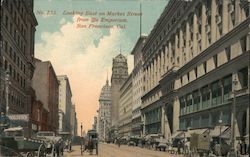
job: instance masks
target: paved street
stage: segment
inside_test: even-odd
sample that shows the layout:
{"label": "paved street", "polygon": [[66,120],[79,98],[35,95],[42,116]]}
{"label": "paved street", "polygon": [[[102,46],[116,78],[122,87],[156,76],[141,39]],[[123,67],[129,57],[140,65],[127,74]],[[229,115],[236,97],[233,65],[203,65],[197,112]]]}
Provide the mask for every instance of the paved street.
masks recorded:
{"label": "paved street", "polygon": [[[99,144],[99,157],[177,157],[182,155],[176,155],[170,154],[166,152],[162,152],[158,151],[150,150],[144,148],[125,146],[127,145],[121,145],[120,149],[117,145],[111,144]],[[81,156],[80,150],[80,146],[74,146],[73,148],[73,152],[64,154],[64,157],[76,157]],[[95,151],[94,151],[93,155],[88,154],[90,153],[85,152],[82,156],[95,156]]]}

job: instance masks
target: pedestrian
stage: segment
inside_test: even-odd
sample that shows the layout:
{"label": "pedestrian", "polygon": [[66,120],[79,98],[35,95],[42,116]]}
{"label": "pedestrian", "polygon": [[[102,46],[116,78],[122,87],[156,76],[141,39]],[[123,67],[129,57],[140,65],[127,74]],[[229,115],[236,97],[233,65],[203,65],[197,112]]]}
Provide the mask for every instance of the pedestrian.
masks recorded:
{"label": "pedestrian", "polygon": [[120,147],[120,140],[118,138],[117,141],[118,147]]}
{"label": "pedestrian", "polygon": [[241,144],[241,154],[244,155],[246,154],[246,144],[244,140],[243,140]]}
{"label": "pedestrian", "polygon": [[240,155],[241,153],[241,144],[239,140],[236,147],[237,151],[237,154]]}
{"label": "pedestrian", "polygon": [[178,141],[177,146],[177,153],[180,154],[181,141]]}
{"label": "pedestrian", "polygon": [[72,149],[72,143],[70,139],[69,144],[69,150],[71,153]]}

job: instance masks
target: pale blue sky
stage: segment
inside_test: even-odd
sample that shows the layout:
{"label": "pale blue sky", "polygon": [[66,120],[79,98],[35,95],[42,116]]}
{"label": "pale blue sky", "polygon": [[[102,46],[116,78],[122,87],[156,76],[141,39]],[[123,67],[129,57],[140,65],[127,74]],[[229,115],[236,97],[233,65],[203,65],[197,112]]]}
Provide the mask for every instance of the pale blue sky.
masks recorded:
{"label": "pale blue sky", "polygon": [[[111,17],[114,18],[127,18],[126,29],[115,30],[103,29],[75,29],[77,16],[62,15],[64,10],[69,11],[92,11],[105,12],[109,11],[130,12],[140,12],[140,2],[142,5],[142,34],[149,34],[163,10],[166,7],[168,0],[34,0],[34,11],[39,25],[36,27],[35,50],[35,56],[40,59],[45,60],[50,60],[54,68],[57,75],[63,74],[68,75],[70,82],[73,95],[72,101],[75,103],[77,112],[78,122],[84,124],[84,129],[90,129],[93,121],[93,118],[98,108],[98,102],[100,91],[106,80],[108,70],[110,80],[112,60],[119,53],[120,45],[122,48],[122,52],[128,59],[129,71],[131,71],[133,67],[133,56],[129,55],[135,44],[139,36],[139,16],[125,17]],[[37,11],[42,11],[46,12],[51,10],[56,12],[56,15],[52,16],[39,15]]]}

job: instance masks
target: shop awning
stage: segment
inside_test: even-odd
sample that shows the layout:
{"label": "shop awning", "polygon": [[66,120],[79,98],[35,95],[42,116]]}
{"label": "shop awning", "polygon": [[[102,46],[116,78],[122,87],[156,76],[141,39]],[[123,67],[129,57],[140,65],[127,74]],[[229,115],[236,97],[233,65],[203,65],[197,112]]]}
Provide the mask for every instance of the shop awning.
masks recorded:
{"label": "shop awning", "polygon": [[216,126],[212,129],[208,129],[203,133],[207,133],[212,137],[217,137],[221,135],[219,134],[221,134],[230,127],[226,126]]}
{"label": "shop awning", "polygon": [[228,129],[227,128],[224,132],[223,131],[219,137],[225,139],[230,139],[231,135],[231,129],[229,126]]}
{"label": "shop awning", "polygon": [[182,133],[182,131],[178,131],[174,133],[173,133],[171,137],[171,139],[173,139],[177,137],[178,135]]}

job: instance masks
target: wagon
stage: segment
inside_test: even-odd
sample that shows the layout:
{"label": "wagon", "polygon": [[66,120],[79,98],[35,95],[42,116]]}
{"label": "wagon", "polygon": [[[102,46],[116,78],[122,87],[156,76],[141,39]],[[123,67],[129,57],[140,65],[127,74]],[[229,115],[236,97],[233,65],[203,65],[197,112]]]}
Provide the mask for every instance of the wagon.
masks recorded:
{"label": "wagon", "polygon": [[84,145],[85,149],[84,148],[85,152],[87,149],[91,154],[93,153],[93,149],[95,149],[96,155],[98,155],[98,135],[96,131],[97,130],[89,130],[86,137]]}
{"label": "wagon", "polygon": [[21,154],[27,157],[31,157],[35,156],[42,157],[46,156],[46,146],[43,140],[41,140],[34,138],[25,138],[24,135],[24,129],[21,127],[15,127],[11,128],[5,129],[1,135],[0,145],[12,149]]}
{"label": "wagon", "polygon": [[56,156],[56,155],[58,156],[63,154],[63,149],[64,143],[63,145],[63,140],[60,136],[56,136],[54,132],[50,131],[40,131],[36,134],[36,138],[44,141],[46,145],[46,153],[49,154],[51,155],[49,156]]}

